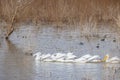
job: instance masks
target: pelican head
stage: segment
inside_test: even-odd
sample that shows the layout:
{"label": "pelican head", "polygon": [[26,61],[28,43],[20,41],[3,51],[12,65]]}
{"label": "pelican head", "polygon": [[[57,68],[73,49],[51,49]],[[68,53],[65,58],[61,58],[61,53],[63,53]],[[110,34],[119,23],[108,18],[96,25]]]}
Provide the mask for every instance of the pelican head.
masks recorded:
{"label": "pelican head", "polygon": [[78,56],[75,56],[72,52],[71,54],[70,52],[66,54],[66,58],[64,59],[68,60],[76,58]]}
{"label": "pelican head", "polygon": [[36,52],[38,53],[33,54],[33,56],[35,59],[36,60],[40,60],[41,58],[41,52]]}
{"label": "pelican head", "polygon": [[32,55],[34,57],[41,56],[41,52],[38,52]]}
{"label": "pelican head", "polygon": [[105,62],[109,59],[109,54],[106,54],[103,59],[102,61]]}

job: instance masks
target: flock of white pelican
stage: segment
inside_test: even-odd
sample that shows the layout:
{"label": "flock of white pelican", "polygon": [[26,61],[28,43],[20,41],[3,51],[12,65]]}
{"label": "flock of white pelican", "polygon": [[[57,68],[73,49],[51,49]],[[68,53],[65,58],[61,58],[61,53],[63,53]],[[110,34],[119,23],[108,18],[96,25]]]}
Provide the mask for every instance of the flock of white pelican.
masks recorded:
{"label": "flock of white pelican", "polygon": [[98,55],[93,55],[93,56],[89,54],[87,54],[81,57],[77,58],[77,56],[72,53],[68,53],[66,54],[62,53],[48,54],[43,54],[40,52],[36,52],[38,53],[33,54],[33,58],[34,56],[35,60],[39,61],[38,60],[40,61],[49,62],[66,62],[81,63],[98,63],[102,62],[109,63],[120,63],[120,59],[116,56],[111,58],[110,59],[108,54],[103,57],[105,58],[102,58]]}

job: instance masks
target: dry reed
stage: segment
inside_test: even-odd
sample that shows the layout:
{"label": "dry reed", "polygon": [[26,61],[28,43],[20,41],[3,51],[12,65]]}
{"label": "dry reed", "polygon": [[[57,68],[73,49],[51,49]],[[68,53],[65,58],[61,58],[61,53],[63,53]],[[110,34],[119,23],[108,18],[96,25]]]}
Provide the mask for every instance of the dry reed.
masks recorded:
{"label": "dry reed", "polygon": [[[91,18],[97,22],[106,21],[112,20],[113,18],[114,17],[118,15],[120,11],[120,1],[118,0],[33,0],[33,2],[25,7],[21,8],[17,14],[16,19],[17,22],[24,21],[32,21],[49,22],[60,22],[64,23],[73,24],[77,22],[79,23],[83,23],[89,20],[89,18]],[[11,21],[11,15],[13,15],[16,7],[17,7],[17,0],[0,0],[0,17],[3,19],[7,22]],[[22,0],[22,1],[27,1],[27,0]],[[21,4],[26,3],[24,2]],[[31,1],[32,0],[28,0],[29,1]],[[27,4],[23,5],[24,6]]]}
{"label": "dry reed", "polygon": [[[18,5],[18,1],[22,1],[23,2],[19,3],[21,6],[17,12],[14,19],[14,23],[23,22],[36,23],[34,24],[43,23],[47,24],[50,23],[59,25],[64,24],[71,25],[79,24],[81,28],[88,32],[92,30],[92,31],[96,31],[99,24],[107,24],[111,23],[113,24],[117,24],[118,28],[120,25],[120,19],[118,15],[120,15],[120,1],[118,0],[0,0],[0,19],[4,20],[6,22],[11,24],[12,20],[11,20],[15,12],[15,10]],[[90,28],[86,28],[86,26],[88,27]],[[90,30],[87,29],[91,28],[90,29]]]}

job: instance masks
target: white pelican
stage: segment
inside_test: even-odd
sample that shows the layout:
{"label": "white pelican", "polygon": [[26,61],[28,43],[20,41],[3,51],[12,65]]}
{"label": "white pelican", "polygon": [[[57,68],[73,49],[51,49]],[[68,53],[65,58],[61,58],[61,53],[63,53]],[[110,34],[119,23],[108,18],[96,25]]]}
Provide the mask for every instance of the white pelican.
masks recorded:
{"label": "white pelican", "polygon": [[108,54],[106,55],[105,56],[103,60],[103,62],[112,63],[120,63],[120,59],[116,56],[111,58],[110,59]]}
{"label": "white pelican", "polygon": [[76,58],[75,54],[74,56],[73,53],[67,53],[65,59],[66,60],[72,60]]}
{"label": "white pelican", "polygon": [[41,60],[45,61],[43,60],[47,59],[51,57],[51,54],[44,54],[41,56]]}
{"label": "white pelican", "polygon": [[62,61],[64,59],[65,55],[66,54],[60,53],[55,53],[57,54],[53,54],[51,57],[52,60],[55,61]]}
{"label": "white pelican", "polygon": [[110,61],[112,63],[120,63],[120,59],[116,56],[115,57],[111,57],[113,58],[109,59],[108,63]]}
{"label": "white pelican", "polygon": [[74,60],[76,57],[76,56],[72,54],[74,53],[67,53],[65,56],[60,59],[56,60],[62,62],[74,62]]}
{"label": "white pelican", "polygon": [[73,53],[69,53],[65,54],[61,53],[57,53],[51,56],[51,57],[53,61],[60,62],[73,62],[75,57],[77,56],[73,55]]}
{"label": "white pelican", "polygon": [[88,55],[85,55],[77,59],[75,59],[75,62],[84,63],[85,63],[89,60],[88,59],[92,57],[90,54],[86,54]]}
{"label": "white pelican", "polygon": [[41,58],[41,54],[42,56],[41,52],[36,52],[38,53],[33,54],[33,56],[35,59],[36,60],[40,60]]}
{"label": "white pelican", "polygon": [[91,57],[86,61],[89,62],[94,62],[92,63],[97,62],[101,62],[101,59],[99,55],[95,55]]}
{"label": "white pelican", "polygon": [[62,58],[66,55],[65,54],[61,53],[56,53],[56,58]]}
{"label": "white pelican", "polygon": [[65,62],[64,56],[63,58],[56,59],[55,61],[58,62]]}

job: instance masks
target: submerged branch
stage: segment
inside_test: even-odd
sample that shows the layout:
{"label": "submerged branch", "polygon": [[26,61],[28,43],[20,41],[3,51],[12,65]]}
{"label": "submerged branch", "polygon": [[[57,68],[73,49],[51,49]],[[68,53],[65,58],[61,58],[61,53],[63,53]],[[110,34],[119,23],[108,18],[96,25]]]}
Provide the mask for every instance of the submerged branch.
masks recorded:
{"label": "submerged branch", "polygon": [[12,15],[11,23],[8,27],[6,38],[7,40],[11,34],[12,34],[14,30],[14,26],[13,26],[15,21],[15,17],[16,17],[18,11],[18,7],[16,7],[15,11],[13,17]]}
{"label": "submerged branch", "polygon": [[7,31],[6,39],[9,39],[9,36],[13,33],[14,29],[14,24],[16,16],[20,8],[24,8],[34,1],[35,0],[32,0],[29,2],[24,3],[24,7],[22,4],[20,4],[16,7],[13,15],[11,19],[11,24],[8,26]]}

